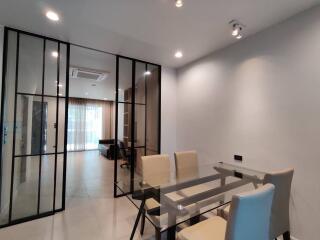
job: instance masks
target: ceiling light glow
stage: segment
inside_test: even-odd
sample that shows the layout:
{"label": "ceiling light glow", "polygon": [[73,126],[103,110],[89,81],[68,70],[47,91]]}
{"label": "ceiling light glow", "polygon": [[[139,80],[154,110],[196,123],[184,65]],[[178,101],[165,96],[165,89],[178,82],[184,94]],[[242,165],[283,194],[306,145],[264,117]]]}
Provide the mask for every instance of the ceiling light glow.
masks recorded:
{"label": "ceiling light glow", "polygon": [[176,0],[176,4],[175,2],[176,7],[180,8],[181,7],[183,6],[183,1],[181,0]]}
{"label": "ceiling light glow", "polygon": [[52,11],[48,11],[46,14],[46,17],[51,20],[54,21],[59,21],[59,17],[58,14]]}
{"label": "ceiling light glow", "polygon": [[174,56],[177,58],[182,58],[183,57],[183,53],[181,51],[177,51]]}
{"label": "ceiling light glow", "polygon": [[151,71],[147,71],[143,74],[146,76],[151,75]]}
{"label": "ceiling light glow", "polygon": [[59,54],[58,53],[57,51],[54,51],[51,53],[52,57],[57,58]]}

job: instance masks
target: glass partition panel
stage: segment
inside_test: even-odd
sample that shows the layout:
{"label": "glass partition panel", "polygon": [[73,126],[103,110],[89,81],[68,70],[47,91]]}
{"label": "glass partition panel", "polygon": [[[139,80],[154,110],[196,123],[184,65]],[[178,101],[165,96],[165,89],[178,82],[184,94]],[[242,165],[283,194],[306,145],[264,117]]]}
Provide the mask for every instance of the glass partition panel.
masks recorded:
{"label": "glass partition panel", "polygon": [[55,153],[56,147],[56,127],[57,125],[56,120],[58,112],[57,111],[57,98],[55,97],[45,97],[43,98],[42,109],[42,135],[41,133],[43,140],[42,145],[43,145],[42,149],[42,153]]}
{"label": "glass partition panel", "polygon": [[49,212],[53,210],[54,189],[54,185],[55,163],[55,156],[54,154],[52,155],[42,155],[41,158],[41,176],[40,197],[40,213],[42,213]]}
{"label": "glass partition panel", "polygon": [[14,168],[13,189],[14,193],[12,197],[12,220],[15,220],[30,216],[36,215],[38,207],[38,197],[39,175],[39,164],[40,156],[30,156],[26,157],[16,157],[14,160]]}
{"label": "glass partition panel", "polygon": [[50,40],[46,41],[45,61],[44,82],[44,94],[47,95],[56,96],[57,94],[57,87],[62,87],[62,84],[58,83],[58,68],[59,54],[59,50],[60,50],[57,42],[49,41]]}
{"label": "glass partition panel", "polygon": [[[61,179],[53,180],[58,176],[57,170],[64,172],[64,159],[58,163],[57,154],[57,138],[64,138],[65,125],[65,103],[68,96],[67,91],[61,93],[67,97],[59,96],[59,78],[67,84],[67,59],[69,48],[68,44],[13,29],[5,28],[4,60],[5,72],[3,83],[4,94],[2,95],[1,124],[2,136],[0,174],[0,226],[9,225],[54,213],[54,206],[56,198],[60,197],[59,208],[63,208],[64,204],[63,196],[64,186],[60,184],[64,182],[64,175],[58,174]],[[62,139],[59,147],[60,153],[65,153]],[[59,196],[55,196],[56,186],[59,181]],[[60,116],[60,110],[64,113]],[[58,122],[60,127],[58,132]]]}
{"label": "glass partition panel", "polygon": [[17,32],[8,32],[7,39],[7,53],[6,66],[4,65],[6,68],[5,84],[2,86],[4,91],[4,95],[2,96],[3,106],[1,110],[3,115],[2,118],[3,123],[2,128],[3,135],[1,145],[2,143],[1,162],[0,167],[1,171],[0,175],[1,179],[0,192],[0,225],[4,225],[9,223],[9,216],[10,194],[12,163],[13,152],[12,151],[14,119],[15,88],[15,81],[16,77],[15,73],[16,67],[17,39]]}
{"label": "glass partition panel", "polygon": [[147,92],[146,103],[146,154],[149,155],[157,154],[160,150],[160,142],[159,144],[160,135],[159,131],[160,125],[160,110],[159,112],[160,106],[160,67],[158,66],[148,64],[148,70],[151,74],[147,76],[146,85]]}
{"label": "glass partition panel", "polygon": [[149,155],[159,154],[160,150],[159,144],[160,134],[160,66],[149,64],[145,62],[118,56],[117,63],[118,61],[118,97],[116,117],[117,127],[117,139],[119,151],[117,157],[117,161],[115,164],[115,186],[123,185],[121,189],[127,189],[128,192],[119,191],[115,188],[115,196],[129,193],[135,189],[133,180],[136,175],[142,175],[142,156]]}
{"label": "glass partition panel", "polygon": [[21,93],[38,94],[42,94],[42,89],[43,67],[43,61],[44,39],[38,38],[24,34],[19,34],[19,64],[18,79],[19,77],[18,86],[18,92]]}

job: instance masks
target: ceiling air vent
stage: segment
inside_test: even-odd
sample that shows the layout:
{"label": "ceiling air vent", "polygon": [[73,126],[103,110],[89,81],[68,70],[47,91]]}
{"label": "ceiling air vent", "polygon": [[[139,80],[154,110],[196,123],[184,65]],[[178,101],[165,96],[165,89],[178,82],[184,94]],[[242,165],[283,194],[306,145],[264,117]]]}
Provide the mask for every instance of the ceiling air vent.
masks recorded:
{"label": "ceiling air vent", "polygon": [[108,76],[109,74],[110,73],[97,70],[86,68],[75,67],[71,67],[70,70],[71,77],[74,78],[85,79],[90,80],[97,81],[97,82],[105,80]]}

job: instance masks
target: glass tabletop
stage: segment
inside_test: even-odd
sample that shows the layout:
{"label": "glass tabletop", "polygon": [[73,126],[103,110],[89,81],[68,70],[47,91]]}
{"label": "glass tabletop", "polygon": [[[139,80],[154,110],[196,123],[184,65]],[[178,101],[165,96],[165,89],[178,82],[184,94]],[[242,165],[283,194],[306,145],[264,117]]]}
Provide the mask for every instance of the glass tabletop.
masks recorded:
{"label": "glass tabletop", "polygon": [[167,171],[163,172],[157,171],[157,174],[143,175],[136,175],[129,181],[120,181],[116,183],[117,187],[123,192],[131,192],[132,194],[128,195],[129,200],[138,207],[140,206],[142,201],[144,201],[144,208],[146,212],[146,216],[154,226],[162,231],[205,213],[230,203],[232,195],[252,190],[258,187],[263,181],[265,173],[245,168],[238,166],[220,162],[212,164],[202,165],[197,168],[186,168],[180,169],[176,172]]}

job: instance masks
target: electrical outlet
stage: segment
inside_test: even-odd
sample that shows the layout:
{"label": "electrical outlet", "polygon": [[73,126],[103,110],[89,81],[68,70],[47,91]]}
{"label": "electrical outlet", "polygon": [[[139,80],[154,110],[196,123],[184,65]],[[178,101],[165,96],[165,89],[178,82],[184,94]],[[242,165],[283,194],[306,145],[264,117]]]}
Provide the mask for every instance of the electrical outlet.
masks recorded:
{"label": "electrical outlet", "polygon": [[234,160],[237,161],[241,161],[242,162],[243,161],[243,157],[240,155],[234,155]]}

